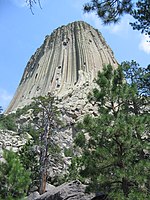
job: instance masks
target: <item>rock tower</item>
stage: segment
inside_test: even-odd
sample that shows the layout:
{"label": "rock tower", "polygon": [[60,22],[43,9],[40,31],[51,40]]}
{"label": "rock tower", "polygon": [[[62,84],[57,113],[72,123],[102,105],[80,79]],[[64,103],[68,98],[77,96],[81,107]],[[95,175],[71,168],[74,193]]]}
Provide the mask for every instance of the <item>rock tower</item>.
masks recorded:
{"label": "rock tower", "polygon": [[[43,96],[50,92],[55,95],[55,102],[60,110],[63,123],[63,127],[55,131],[58,133],[54,137],[56,144],[58,144],[62,151],[65,152],[65,149],[71,148],[73,143],[73,139],[76,134],[76,128],[75,124],[82,119],[84,115],[88,113],[93,115],[97,115],[97,107],[88,101],[87,96],[88,94],[95,86],[93,79],[97,77],[97,72],[102,70],[104,64],[112,64],[115,68],[118,64],[114,57],[113,53],[109,46],[106,43],[100,32],[86,23],[81,21],[77,21],[61,27],[54,30],[50,36],[46,36],[44,42],[31,57],[25,69],[17,90],[12,100],[5,113],[7,114],[15,111],[19,108],[21,108],[31,103],[33,97]],[[0,156],[1,154],[1,143],[7,149],[11,148],[16,151],[22,145],[26,142],[26,139],[21,140],[20,135],[15,135],[19,133],[1,133],[2,137],[0,139]],[[70,162],[69,158],[64,157],[64,164],[56,167],[55,162],[52,168],[53,170],[48,172],[51,177],[62,173],[62,170],[66,170]],[[27,119],[27,116],[22,116],[20,123],[24,123]]]}
{"label": "rock tower", "polygon": [[93,85],[93,79],[97,77],[97,72],[102,69],[104,64],[111,64],[117,67],[117,62],[110,47],[106,43],[100,32],[88,24],[82,21],[78,21],[69,24],[66,26],[62,26],[53,31],[50,36],[46,36],[44,42],[31,57],[25,69],[19,85],[17,90],[11,102],[6,111],[6,113],[12,112],[30,103],[33,97],[42,96],[46,95],[48,92],[52,92],[59,100],[59,107],[65,107],[70,114],[78,116],[87,111],[93,112],[90,105],[88,105],[86,98],[87,94],[91,89]]}

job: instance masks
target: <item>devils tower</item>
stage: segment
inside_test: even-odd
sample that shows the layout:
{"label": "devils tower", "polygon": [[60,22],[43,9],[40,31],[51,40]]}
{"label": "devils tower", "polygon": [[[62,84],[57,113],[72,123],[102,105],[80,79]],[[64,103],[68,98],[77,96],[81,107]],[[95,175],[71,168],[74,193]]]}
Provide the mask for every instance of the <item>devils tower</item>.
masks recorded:
{"label": "devils tower", "polygon": [[17,90],[11,102],[6,111],[8,113],[15,111],[19,108],[21,108],[30,103],[33,97],[42,96],[46,95],[49,92],[53,93],[56,96],[61,100],[59,106],[66,106],[66,109],[71,112],[75,112],[74,110],[78,111],[80,109],[83,111],[86,104],[86,96],[89,90],[91,89],[93,80],[97,76],[97,72],[102,69],[104,64],[112,64],[114,67],[117,66],[117,62],[110,47],[106,43],[100,32],[88,24],[82,21],[78,21],[69,24],[65,26],[62,26],[53,31],[51,35],[45,37],[44,43],[36,51],[34,55],[32,55],[25,69],[19,85]]}

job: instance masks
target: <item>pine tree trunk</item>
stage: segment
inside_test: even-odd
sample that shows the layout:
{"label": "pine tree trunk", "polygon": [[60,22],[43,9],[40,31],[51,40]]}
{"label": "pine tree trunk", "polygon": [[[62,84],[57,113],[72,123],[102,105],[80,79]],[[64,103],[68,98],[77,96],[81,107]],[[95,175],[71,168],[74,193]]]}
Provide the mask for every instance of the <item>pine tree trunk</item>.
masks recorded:
{"label": "pine tree trunk", "polygon": [[40,173],[39,188],[39,193],[42,194],[45,192],[46,185],[47,171],[47,163],[46,159],[47,161],[46,156],[46,149],[41,149],[41,153],[40,164]]}
{"label": "pine tree trunk", "polygon": [[125,197],[128,197],[129,192],[129,188],[128,181],[126,178],[122,178],[122,189]]}
{"label": "pine tree trunk", "polygon": [[40,184],[39,193],[40,195],[44,193],[46,189],[46,182],[47,174],[45,170],[44,173],[43,171],[40,177]]}
{"label": "pine tree trunk", "polygon": [[46,124],[44,132],[44,134],[42,134],[41,141],[42,146],[41,144],[40,162],[40,174],[39,193],[42,194],[45,192],[46,187],[47,171],[48,154],[48,124]]}

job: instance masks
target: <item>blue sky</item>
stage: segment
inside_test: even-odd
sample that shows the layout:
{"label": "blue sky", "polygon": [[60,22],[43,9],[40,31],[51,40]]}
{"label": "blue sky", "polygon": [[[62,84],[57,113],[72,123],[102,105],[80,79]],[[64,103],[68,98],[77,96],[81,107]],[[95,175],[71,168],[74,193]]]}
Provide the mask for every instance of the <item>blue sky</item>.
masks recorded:
{"label": "blue sky", "polygon": [[0,105],[5,109],[12,98],[16,90],[19,83],[25,67],[27,63],[30,58],[34,53],[39,46],[43,43],[45,36],[50,34],[53,30],[62,25],[65,25],[69,23],[74,21],[81,20],[85,21],[91,25],[95,28],[99,29],[106,41],[113,51],[115,56],[119,63],[126,60],[131,61],[132,59],[137,61],[142,67],[147,66],[150,62],[150,43],[146,42],[146,36],[142,35],[137,31],[133,31],[129,24],[132,19],[130,16],[126,16],[116,25],[106,26],[102,26],[101,22],[94,13],[90,14],[84,14],[82,8],[84,3],[90,0],[41,0],[42,8],[41,10],[38,5],[33,8],[34,14],[33,16],[29,9],[26,5],[24,0],[0,0],[0,51]]}

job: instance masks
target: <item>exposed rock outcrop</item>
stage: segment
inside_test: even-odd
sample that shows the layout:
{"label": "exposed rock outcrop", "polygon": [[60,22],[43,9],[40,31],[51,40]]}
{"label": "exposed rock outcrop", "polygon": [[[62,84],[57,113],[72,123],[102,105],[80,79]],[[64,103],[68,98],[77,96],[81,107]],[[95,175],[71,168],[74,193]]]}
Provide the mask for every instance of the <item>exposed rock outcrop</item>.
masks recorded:
{"label": "exposed rock outcrop", "polygon": [[[117,64],[112,51],[105,41],[100,32],[85,22],[79,21],[78,22],[74,22],[56,29],[50,36],[46,36],[44,43],[42,45],[29,60],[15,95],[7,109],[6,113],[14,112],[19,108],[31,103],[33,97],[43,96],[51,92],[55,97],[55,102],[62,114],[62,119],[64,123],[64,127],[56,131],[57,133],[54,139],[61,149],[64,150],[71,147],[73,139],[76,133],[75,124],[82,119],[85,114],[89,113],[93,115],[97,115],[97,107],[86,99],[88,94],[96,84],[93,81],[97,76],[98,71],[102,70],[104,64],[112,64],[115,68]],[[69,163],[69,159],[66,159],[66,162],[60,168],[66,169]],[[58,170],[58,166],[56,166],[56,174],[62,170]],[[22,123],[24,123],[24,116],[22,119]]]}
{"label": "exposed rock outcrop", "polygon": [[3,149],[11,150],[10,149],[14,151],[15,152],[16,152],[26,143],[29,138],[30,140],[30,136],[28,134],[20,135],[17,133],[13,131],[5,130],[0,130],[0,161],[4,159],[2,157]]}
{"label": "exposed rock outcrop", "polygon": [[94,195],[95,194],[89,194],[85,193],[85,190],[86,186],[84,185],[79,181],[73,181],[69,183],[64,183],[64,184],[57,187],[53,188],[42,195],[40,195],[36,192],[32,193],[28,198],[27,200],[31,200],[32,197],[32,200],[91,200]]}
{"label": "exposed rock outcrop", "polygon": [[[66,108],[72,112],[75,117],[81,114],[78,110],[85,112],[85,110],[90,109],[89,107],[85,107],[86,103],[86,96],[89,90],[91,90],[92,86],[93,79],[97,76],[97,71],[102,70],[103,64],[111,64],[115,66],[117,65],[117,61],[115,59],[112,51],[106,43],[100,32],[92,27],[88,24],[79,20],[78,22],[74,22],[56,29],[50,36],[46,36],[45,40],[41,47],[37,49],[35,53],[30,59],[26,67],[20,83],[17,90],[15,95],[10,104],[6,112],[7,113],[14,111],[18,108],[23,107],[31,102],[32,97],[35,97],[40,95],[43,96],[50,92],[54,93],[57,96],[61,103],[60,107],[64,106]],[[74,114],[74,107],[77,108]]]}

